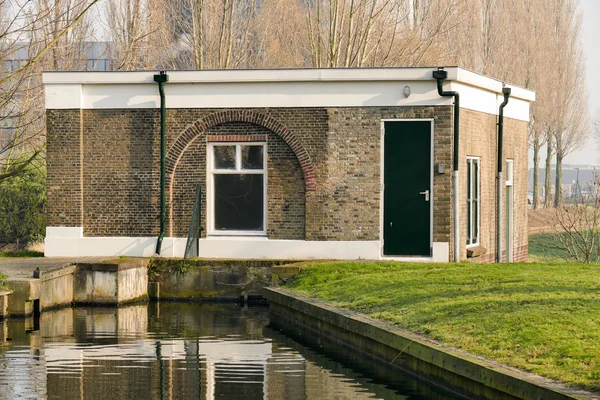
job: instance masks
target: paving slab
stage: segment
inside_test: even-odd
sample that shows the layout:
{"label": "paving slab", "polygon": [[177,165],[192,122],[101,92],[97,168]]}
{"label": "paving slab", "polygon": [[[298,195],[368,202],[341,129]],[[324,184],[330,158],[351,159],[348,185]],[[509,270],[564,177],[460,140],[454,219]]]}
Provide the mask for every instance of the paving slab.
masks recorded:
{"label": "paving slab", "polygon": [[41,272],[49,271],[66,266],[78,263],[86,263],[102,261],[108,257],[78,257],[80,258],[66,257],[49,258],[41,257],[33,257],[31,258],[0,258],[0,272],[4,273],[10,278],[32,278],[34,269],[39,268]]}

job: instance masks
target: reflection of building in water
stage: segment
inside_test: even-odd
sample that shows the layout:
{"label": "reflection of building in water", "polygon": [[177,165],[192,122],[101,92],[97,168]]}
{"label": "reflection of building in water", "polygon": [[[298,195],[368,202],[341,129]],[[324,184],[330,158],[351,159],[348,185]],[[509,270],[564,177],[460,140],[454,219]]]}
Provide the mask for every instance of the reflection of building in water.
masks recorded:
{"label": "reflection of building in water", "polygon": [[[265,328],[268,321],[267,311],[240,310],[232,306],[190,306],[178,304],[160,306],[160,313],[155,305],[126,307],[117,309],[70,309],[46,312],[42,315],[41,332],[30,335],[20,326],[21,336],[12,335],[18,345],[29,345],[32,350],[20,351],[20,359],[9,359],[8,372],[0,370],[0,399],[12,399],[26,393],[35,393],[37,398],[60,399],[113,400],[138,399],[200,399],[204,400],[225,399],[272,399],[276,400],[359,399],[383,398],[388,399],[405,399],[387,388],[378,387],[340,364],[300,346],[292,340]],[[265,340],[263,333],[274,339]]]}

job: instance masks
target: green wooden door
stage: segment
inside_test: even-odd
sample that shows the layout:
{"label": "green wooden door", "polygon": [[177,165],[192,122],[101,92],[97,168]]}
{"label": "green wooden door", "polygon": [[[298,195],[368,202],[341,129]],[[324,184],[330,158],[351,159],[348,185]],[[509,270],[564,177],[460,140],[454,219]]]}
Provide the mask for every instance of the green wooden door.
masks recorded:
{"label": "green wooden door", "polygon": [[387,256],[431,256],[431,248],[431,125],[431,121],[389,121],[384,124],[384,178],[383,253]]}

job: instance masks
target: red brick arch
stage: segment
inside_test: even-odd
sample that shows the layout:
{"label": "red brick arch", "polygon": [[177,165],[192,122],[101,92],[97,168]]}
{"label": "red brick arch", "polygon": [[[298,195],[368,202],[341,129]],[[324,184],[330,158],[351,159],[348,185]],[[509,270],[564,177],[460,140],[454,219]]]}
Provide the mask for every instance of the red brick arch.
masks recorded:
{"label": "red brick arch", "polygon": [[304,176],[305,188],[307,192],[316,190],[316,170],[308,153],[295,135],[280,122],[273,118],[265,114],[253,111],[245,110],[228,110],[213,113],[197,121],[182,132],[170,148],[166,156],[166,185],[172,193],[172,185],[174,177],[174,173],[178,163],[186,149],[193,140],[211,128],[224,123],[233,122],[244,122],[251,123],[265,127],[279,136],[285,141],[295,154],[300,164]]}

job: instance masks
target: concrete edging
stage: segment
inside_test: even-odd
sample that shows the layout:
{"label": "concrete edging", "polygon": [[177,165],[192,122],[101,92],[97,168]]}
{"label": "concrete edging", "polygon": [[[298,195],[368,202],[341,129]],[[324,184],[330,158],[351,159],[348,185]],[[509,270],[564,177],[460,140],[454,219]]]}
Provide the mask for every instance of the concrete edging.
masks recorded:
{"label": "concrete edging", "polygon": [[[339,331],[352,333],[352,335],[339,335],[347,341],[340,340],[344,345],[394,365],[401,354],[410,357],[412,361],[405,363],[409,368],[424,364],[430,365],[481,385],[520,399],[564,400],[569,399],[600,399],[600,396],[586,391],[573,389],[557,382],[492,361],[475,356],[463,351],[446,347],[436,342],[359,313],[335,307],[325,302],[281,288],[266,288],[264,293],[266,298],[276,307],[279,314],[284,314],[290,309],[290,314],[295,312],[314,320],[319,331],[325,330],[323,324],[331,325]],[[390,357],[384,360],[381,350],[377,356],[367,350],[373,342],[380,350],[382,345],[388,348]],[[299,323],[297,317],[290,315],[289,321]]]}

